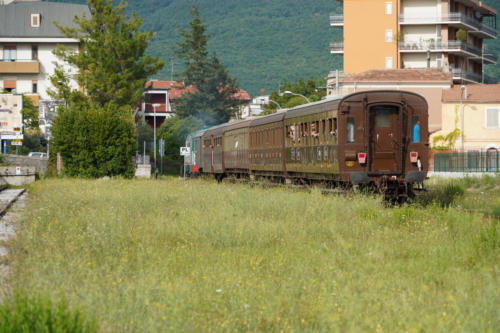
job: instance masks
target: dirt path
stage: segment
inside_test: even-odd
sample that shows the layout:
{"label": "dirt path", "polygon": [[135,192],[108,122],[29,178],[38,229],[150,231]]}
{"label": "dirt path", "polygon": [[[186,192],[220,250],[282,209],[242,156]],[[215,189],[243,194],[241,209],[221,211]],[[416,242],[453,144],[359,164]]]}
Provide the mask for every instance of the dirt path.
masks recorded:
{"label": "dirt path", "polygon": [[15,236],[16,228],[16,223],[20,215],[26,204],[27,193],[22,190],[14,189],[16,190],[5,190],[0,193],[0,211],[5,214],[0,217],[0,296],[2,296],[6,287],[5,283],[9,268],[8,264],[9,260],[8,240]]}

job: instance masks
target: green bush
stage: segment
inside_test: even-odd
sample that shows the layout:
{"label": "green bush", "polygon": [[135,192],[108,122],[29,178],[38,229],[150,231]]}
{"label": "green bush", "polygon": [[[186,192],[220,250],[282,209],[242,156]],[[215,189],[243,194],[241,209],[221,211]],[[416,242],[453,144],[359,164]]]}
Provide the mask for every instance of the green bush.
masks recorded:
{"label": "green bush", "polygon": [[443,185],[436,186],[432,188],[427,192],[417,197],[416,202],[421,205],[426,206],[430,204],[435,203],[443,207],[449,207],[455,202],[458,197],[462,197],[465,192],[464,188],[456,182],[451,181]]}
{"label": "green bush", "polygon": [[105,109],[82,103],[67,109],[63,109],[55,120],[52,128],[53,138],[51,142],[51,159],[54,164],[56,153],[60,152],[63,162],[65,175],[93,178],[120,175],[127,177],[132,177],[134,173],[132,158],[136,148],[134,125],[130,114],[113,104],[109,104]]}
{"label": "green bush", "polygon": [[46,296],[30,297],[20,291],[16,291],[11,301],[6,296],[0,306],[0,332],[97,332],[97,326],[93,320],[87,320],[83,314],[78,310],[70,309],[66,303],[61,299],[56,305]]}

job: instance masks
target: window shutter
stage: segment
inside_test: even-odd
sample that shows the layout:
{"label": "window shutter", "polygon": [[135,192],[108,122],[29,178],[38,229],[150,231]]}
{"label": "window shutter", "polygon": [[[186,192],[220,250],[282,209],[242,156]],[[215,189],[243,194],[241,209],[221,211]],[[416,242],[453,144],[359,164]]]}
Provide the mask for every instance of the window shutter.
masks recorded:
{"label": "window shutter", "polygon": [[498,128],[499,126],[499,109],[487,109],[486,126],[488,128]]}

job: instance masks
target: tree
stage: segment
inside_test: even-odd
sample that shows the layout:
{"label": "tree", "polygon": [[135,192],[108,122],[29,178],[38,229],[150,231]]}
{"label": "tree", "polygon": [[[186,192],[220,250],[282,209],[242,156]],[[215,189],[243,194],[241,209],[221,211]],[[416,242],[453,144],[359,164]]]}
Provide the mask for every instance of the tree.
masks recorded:
{"label": "tree", "polygon": [[185,118],[173,117],[166,119],[159,131],[159,137],[165,140],[165,156],[167,160],[182,160],[182,158],[179,154],[179,147],[184,146],[185,142],[187,136],[203,127],[203,122],[197,118],[189,116]]}
{"label": "tree", "polygon": [[183,40],[177,44],[178,48],[176,53],[179,58],[183,59],[185,67],[184,72],[180,75],[186,85],[193,85],[197,89],[192,93],[183,94],[176,107],[176,114],[181,118],[194,117],[200,119],[205,125],[213,125],[228,121],[231,116],[235,114],[238,105],[238,101],[234,99],[234,95],[237,91],[236,80],[231,78],[226,68],[218,59],[215,55],[209,56],[207,49],[208,40],[210,36],[206,32],[206,26],[202,23],[197,8],[193,5],[190,11],[193,18],[187,30],[181,28],[180,33]]}
{"label": "tree", "polygon": [[[84,88],[91,103],[103,107],[112,102],[120,106],[128,106],[134,111],[142,95],[144,85],[148,77],[159,71],[165,65],[156,58],[145,55],[148,43],[153,36],[153,31],[143,32],[139,31],[142,21],[133,12],[128,20],[125,13],[126,5],[122,2],[114,7],[111,0],[88,0],[91,17],[74,17],[78,28],[59,27],[66,37],[80,40],[80,52],[60,46],[55,52],[58,57],[79,70],[76,76],[79,86]],[[56,80],[64,82],[63,70],[55,73]]]}
{"label": "tree", "polygon": [[[296,82],[292,83],[285,79],[284,84],[279,87],[278,91],[273,91],[270,96],[270,99],[277,102],[283,108],[289,108],[308,103],[303,97],[282,93],[286,91],[289,91],[306,96],[311,102],[318,101],[322,99],[326,94],[326,88],[325,90],[326,81],[323,79],[318,80],[314,78],[310,78],[306,83],[300,76]],[[265,107],[264,115],[276,112],[278,106],[274,104],[270,104]]]}
{"label": "tree", "polygon": [[37,107],[35,106],[30,98],[26,96],[23,96],[23,108],[21,111],[23,118],[25,129],[32,129],[37,130],[39,127],[39,111]]}
{"label": "tree", "polygon": [[[59,27],[66,37],[78,39],[81,43],[78,52],[61,46],[53,53],[79,72],[73,75],[83,91],[72,89],[69,84],[69,76],[62,64],[57,66],[51,80],[55,88],[51,93],[53,98],[64,101],[52,126],[51,152],[60,152],[63,159],[65,173],[74,176],[96,177],[118,175],[133,176],[132,159],[136,146],[133,114],[141,97],[147,77],[157,72],[164,65],[159,60],[145,55],[148,43],[152,36],[152,32],[140,32],[141,19],[136,17],[134,12],[128,19],[124,12],[126,6],[123,2],[114,7],[111,0],[87,0],[92,17],[75,17],[76,28]],[[51,154],[50,158],[53,163],[56,156]]]}

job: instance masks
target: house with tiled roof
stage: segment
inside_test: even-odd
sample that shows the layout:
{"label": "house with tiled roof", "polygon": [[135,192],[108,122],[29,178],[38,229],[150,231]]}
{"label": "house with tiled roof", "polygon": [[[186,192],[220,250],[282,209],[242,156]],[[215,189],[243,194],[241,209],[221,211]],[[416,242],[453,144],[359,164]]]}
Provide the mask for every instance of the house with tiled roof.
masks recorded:
{"label": "house with tiled roof", "polygon": [[443,90],[451,88],[453,84],[451,74],[438,69],[393,69],[391,70],[372,70],[356,74],[346,75],[342,78],[338,79],[339,85],[336,84],[337,80],[332,77],[327,78],[328,88],[327,93],[329,96],[336,95],[344,95],[360,91],[375,90],[402,90],[414,92],[420,94],[427,100],[429,107],[429,129],[431,133],[441,129],[441,113],[442,109],[441,104],[441,99]]}
{"label": "house with tiled roof", "polygon": [[[151,80],[146,83],[141,104],[139,108],[138,115],[142,117],[149,124],[153,126],[155,122],[154,119],[156,116],[156,127],[160,127],[164,120],[174,115],[176,102],[186,93],[192,93],[196,91],[196,87],[192,86],[184,86],[183,82],[173,81],[167,81]],[[245,90],[239,89],[233,96],[233,98],[239,101],[243,105],[251,101],[250,95]]]}
{"label": "house with tiled roof", "polygon": [[472,151],[491,152],[497,154],[500,152],[500,84],[475,84],[471,85],[456,85],[452,88],[443,90],[442,95],[442,129],[431,136],[431,142],[435,136],[445,136],[454,131],[458,130],[459,134],[452,148],[464,151]]}

